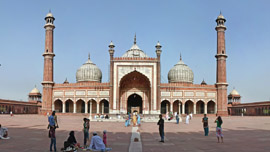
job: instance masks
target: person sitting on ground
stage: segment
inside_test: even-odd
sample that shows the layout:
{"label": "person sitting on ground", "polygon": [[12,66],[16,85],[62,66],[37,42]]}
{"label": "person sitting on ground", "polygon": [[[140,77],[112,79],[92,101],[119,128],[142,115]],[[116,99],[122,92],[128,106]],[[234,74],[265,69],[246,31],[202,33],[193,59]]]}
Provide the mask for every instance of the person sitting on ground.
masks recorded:
{"label": "person sitting on ground", "polygon": [[8,129],[6,128],[1,127],[1,123],[0,126],[0,139],[8,139],[11,137],[8,137]]}
{"label": "person sitting on ground", "polygon": [[80,147],[80,145],[81,144],[77,143],[74,133],[74,131],[71,131],[69,134],[68,140],[64,142],[64,148],[65,150],[69,147],[73,148],[72,149]]}
{"label": "person sitting on ground", "polygon": [[106,113],[105,119],[109,119],[108,113],[107,115]]}
{"label": "person sitting on ground", "polygon": [[89,150],[100,151],[104,152],[102,151],[109,151],[112,149],[110,148],[106,148],[104,143],[101,137],[98,136],[96,132],[93,132],[93,136],[92,137],[90,146],[87,148]]}
{"label": "person sitting on ground", "polygon": [[104,119],[104,115],[103,114],[99,117],[102,119]]}

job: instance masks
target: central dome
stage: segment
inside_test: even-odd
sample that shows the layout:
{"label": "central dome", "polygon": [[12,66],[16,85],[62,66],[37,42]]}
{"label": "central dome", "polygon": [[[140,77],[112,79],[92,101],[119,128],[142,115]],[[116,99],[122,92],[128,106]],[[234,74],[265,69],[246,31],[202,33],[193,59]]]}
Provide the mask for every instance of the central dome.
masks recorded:
{"label": "central dome", "polygon": [[88,61],[85,63],[77,70],[76,74],[76,78],[77,82],[83,82],[88,81],[101,82],[102,78],[102,73],[100,69],[90,60],[90,56],[89,54]]}
{"label": "central dome", "polygon": [[138,46],[136,43],[136,36],[135,34],[134,40],[134,44],[133,45],[122,57],[148,57]]}
{"label": "central dome", "polygon": [[179,82],[186,83],[193,83],[194,77],[193,71],[183,62],[181,56],[180,57],[180,61],[172,68],[170,70],[168,74],[168,79],[169,83],[175,83]]}

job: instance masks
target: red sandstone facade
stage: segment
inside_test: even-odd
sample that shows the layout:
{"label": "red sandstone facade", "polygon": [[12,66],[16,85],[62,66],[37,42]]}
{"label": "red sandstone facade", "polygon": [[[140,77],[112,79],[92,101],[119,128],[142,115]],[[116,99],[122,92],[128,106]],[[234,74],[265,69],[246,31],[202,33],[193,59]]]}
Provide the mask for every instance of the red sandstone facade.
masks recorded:
{"label": "red sandstone facade", "polygon": [[11,111],[14,114],[38,114],[40,112],[41,104],[40,102],[33,102],[35,101],[29,102],[18,101],[12,100],[0,99],[0,114],[10,114]]}
{"label": "red sandstone facade", "polygon": [[[146,114],[157,114],[171,112],[178,112],[182,114],[187,114],[191,113],[196,114],[218,113],[220,115],[227,115],[227,94],[226,67],[225,34],[226,28],[224,24],[226,20],[221,14],[216,20],[217,24],[216,28],[217,34],[217,79],[215,85],[207,85],[206,83],[198,84],[193,84],[193,72],[192,76],[180,75],[184,77],[192,78],[191,82],[172,81],[169,83],[161,83],[160,76],[160,58],[162,51],[162,47],[159,43],[155,46],[157,57],[153,58],[146,55],[136,44],[136,35],[132,48],[125,53],[122,57],[114,57],[114,43],[109,44],[110,66],[110,83],[102,83],[98,81],[79,81],[76,83],[70,83],[66,81],[62,84],[53,83],[53,59],[55,55],[53,51],[53,32],[55,27],[53,23],[54,18],[50,12],[45,18],[46,22],[44,27],[46,33],[44,59],[44,74],[42,83],[43,87],[42,112],[48,112],[54,110],[63,113],[108,113],[112,114],[132,112],[135,108],[139,113]],[[185,67],[181,58],[178,66]],[[90,57],[85,65],[92,64]],[[179,77],[176,72],[172,76]],[[95,72],[94,76],[98,76]],[[183,70],[178,68],[179,71]]]}
{"label": "red sandstone facade", "polygon": [[232,104],[232,103],[228,105],[228,111],[229,115],[236,116],[270,116],[270,101],[264,101],[266,102],[262,102],[244,103]]}

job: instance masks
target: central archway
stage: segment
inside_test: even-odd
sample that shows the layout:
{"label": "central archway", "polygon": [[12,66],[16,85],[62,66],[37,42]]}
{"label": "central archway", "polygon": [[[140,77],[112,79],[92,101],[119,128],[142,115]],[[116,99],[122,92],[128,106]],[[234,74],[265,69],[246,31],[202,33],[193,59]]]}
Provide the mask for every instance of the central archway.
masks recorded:
{"label": "central archway", "polygon": [[[139,112],[137,113],[149,114],[149,113],[151,109],[151,93],[150,82],[148,78],[146,76],[136,70],[126,75],[122,78],[120,82],[119,93],[120,101],[118,106],[119,106],[120,111],[124,112],[125,113],[131,112],[133,111],[135,107],[138,107],[137,111]],[[133,106],[133,110],[132,109]]]}
{"label": "central archway", "polygon": [[141,96],[140,96],[137,94],[133,94],[129,96],[128,99],[128,103],[127,101],[128,105],[127,108],[127,112],[131,113],[134,112],[142,113],[142,107],[143,109],[142,104],[142,100]]}

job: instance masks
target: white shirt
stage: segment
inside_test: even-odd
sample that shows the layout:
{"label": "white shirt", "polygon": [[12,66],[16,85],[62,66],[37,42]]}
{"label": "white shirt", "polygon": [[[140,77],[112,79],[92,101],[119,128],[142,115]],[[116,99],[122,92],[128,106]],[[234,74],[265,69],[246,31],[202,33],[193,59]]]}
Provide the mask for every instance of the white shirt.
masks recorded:
{"label": "white shirt", "polygon": [[91,143],[88,149],[101,150],[105,149],[105,143],[104,145],[102,138],[97,135],[96,135],[92,137],[91,142]]}

